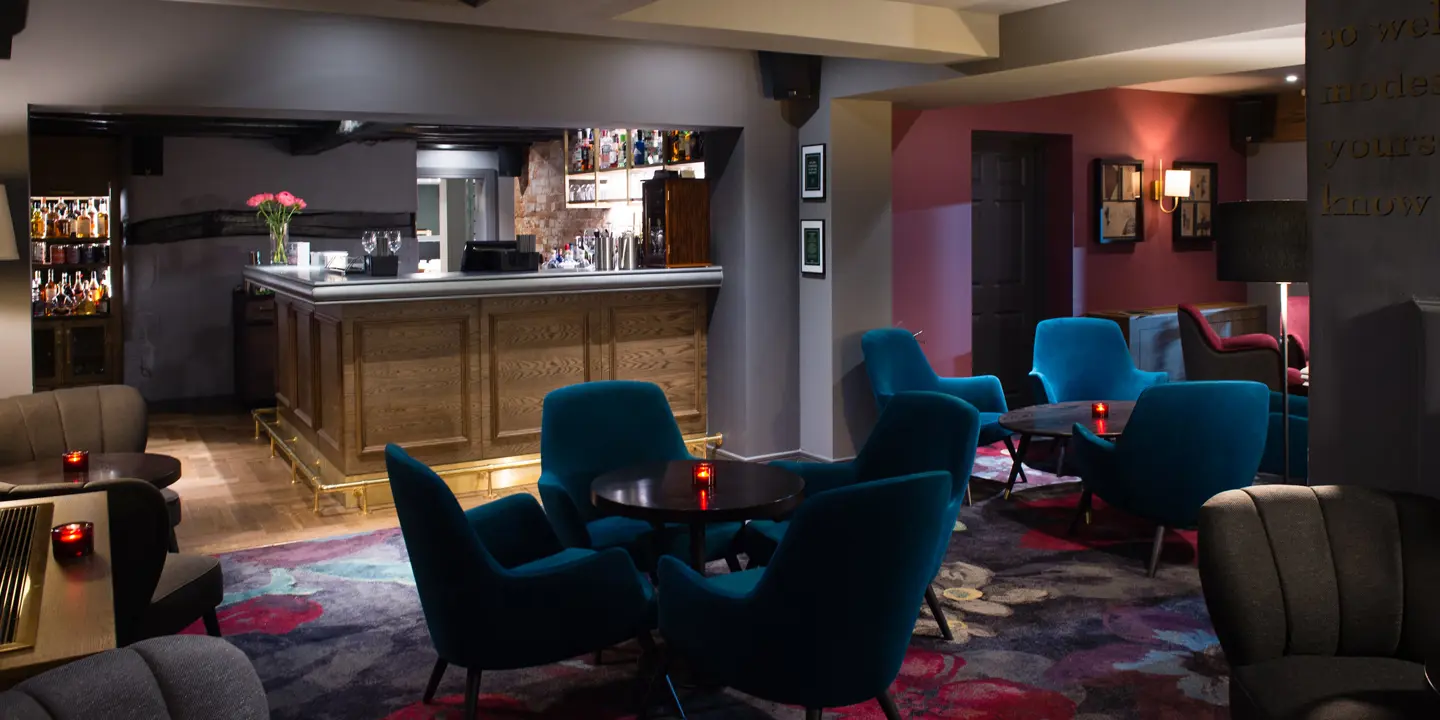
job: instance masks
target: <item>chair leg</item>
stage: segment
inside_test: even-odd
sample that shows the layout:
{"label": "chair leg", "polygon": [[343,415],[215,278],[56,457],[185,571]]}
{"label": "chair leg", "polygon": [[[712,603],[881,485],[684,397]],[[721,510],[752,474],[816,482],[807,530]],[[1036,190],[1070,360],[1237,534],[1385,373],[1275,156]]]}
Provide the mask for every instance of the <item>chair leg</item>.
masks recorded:
{"label": "chair leg", "polygon": [[1007,437],[1004,442],[1012,460],[1012,467],[1003,496],[1007,501],[1011,496],[1017,478],[1023,483],[1028,483],[1028,479],[1025,474],[1023,461],[1028,452],[1030,441],[1030,436],[1022,435],[1017,449],[1011,437]]}
{"label": "chair leg", "polygon": [[731,573],[737,573],[742,571],[743,569],[737,556],[734,553],[726,555],[725,560],[728,568]]}
{"label": "chair leg", "polygon": [[441,658],[437,658],[425,690],[422,700],[424,704],[429,704],[433,701],[435,694],[448,666],[448,662]]}
{"label": "chair leg", "polygon": [[463,720],[478,720],[478,699],[481,682],[481,670],[467,669],[467,676],[464,705]]}
{"label": "chair leg", "polygon": [[1065,457],[1067,448],[1067,444],[1061,444],[1058,452],[1058,456],[1054,473],[1058,477],[1062,477],[1065,464]]}
{"label": "chair leg", "polygon": [[206,630],[207,634],[213,637],[221,637],[221,632],[216,611],[213,607],[202,616],[203,623]]}
{"label": "chair leg", "polygon": [[806,709],[805,720],[823,720],[823,709],[809,708],[811,709]]}
{"label": "chair leg", "polygon": [[593,661],[594,666],[601,666],[603,659],[603,649],[595,650]]}
{"label": "chair leg", "polygon": [[1165,526],[1158,526],[1156,529],[1152,546],[1147,576],[1152,578],[1155,577],[1158,565],[1163,547],[1166,530]]}
{"label": "chair leg", "polygon": [[925,599],[931,613],[940,629],[943,638],[947,641],[953,641],[954,637],[952,632],[937,596],[932,586],[927,586],[925,594]]}
{"label": "chair leg", "polygon": [[178,542],[174,526],[172,526],[169,531],[167,548],[169,553],[179,553]]}
{"label": "chair leg", "polygon": [[971,485],[967,483],[966,489],[966,493],[964,503],[967,506],[974,506],[973,495],[973,490]]}
{"label": "chair leg", "polygon": [[1082,494],[1077,504],[1076,512],[1068,529],[1068,535],[1074,535],[1082,519],[1087,526],[1090,522],[1092,503],[1092,492],[1087,488],[1082,490]]}
{"label": "chair leg", "polygon": [[887,720],[903,720],[893,698],[887,690],[875,698]]}

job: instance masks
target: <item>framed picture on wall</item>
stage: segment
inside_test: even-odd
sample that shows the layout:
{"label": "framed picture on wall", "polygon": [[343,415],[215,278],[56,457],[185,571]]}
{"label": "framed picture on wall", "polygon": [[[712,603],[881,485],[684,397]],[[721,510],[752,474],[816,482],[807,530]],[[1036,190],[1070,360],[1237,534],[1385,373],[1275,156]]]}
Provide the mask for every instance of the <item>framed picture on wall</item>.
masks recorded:
{"label": "framed picture on wall", "polygon": [[1095,190],[1097,242],[1104,244],[1124,242],[1138,242],[1144,240],[1143,194],[1142,190],[1143,162],[1138,160],[1120,159],[1096,159],[1095,164]]}
{"label": "framed picture on wall", "polygon": [[821,278],[825,277],[826,257],[825,234],[825,224],[823,220],[802,220],[800,224],[800,240],[801,270],[802,276]]}
{"label": "framed picture on wall", "polygon": [[1174,238],[1178,240],[1212,240],[1212,213],[1217,197],[1218,167],[1216,163],[1177,161],[1171,167],[1176,170],[1188,170],[1190,174],[1190,197],[1178,199],[1178,208],[1174,214]]}
{"label": "framed picture on wall", "polygon": [[802,181],[801,194],[802,200],[815,201],[824,201],[826,194],[826,145],[822,144],[801,146],[800,176]]}

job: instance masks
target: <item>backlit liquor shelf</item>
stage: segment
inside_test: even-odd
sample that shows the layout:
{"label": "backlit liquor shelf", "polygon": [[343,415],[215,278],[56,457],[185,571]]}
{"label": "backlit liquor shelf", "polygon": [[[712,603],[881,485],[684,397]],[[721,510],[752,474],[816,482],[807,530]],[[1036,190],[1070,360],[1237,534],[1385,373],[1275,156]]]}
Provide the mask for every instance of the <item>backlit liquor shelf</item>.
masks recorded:
{"label": "backlit liquor shelf", "polygon": [[122,244],[119,240],[120,223],[111,216],[117,200],[110,189],[92,184],[90,194],[35,188],[46,193],[30,197],[29,235],[31,243],[33,364],[35,389],[118,382],[121,310],[119,293]]}
{"label": "backlit liquor shelf", "polygon": [[689,130],[658,130],[588,128],[565,131],[566,204],[568,208],[607,207],[640,203],[643,196],[643,183],[662,170],[674,171],[682,177],[705,178],[703,133]]}

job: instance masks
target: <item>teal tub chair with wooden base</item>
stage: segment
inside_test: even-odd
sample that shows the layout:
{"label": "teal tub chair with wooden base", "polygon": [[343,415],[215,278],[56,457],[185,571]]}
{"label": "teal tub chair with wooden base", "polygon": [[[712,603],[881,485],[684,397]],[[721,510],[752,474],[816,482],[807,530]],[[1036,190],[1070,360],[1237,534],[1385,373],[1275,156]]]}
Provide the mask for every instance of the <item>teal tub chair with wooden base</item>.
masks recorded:
{"label": "teal tub chair with wooden base", "polygon": [[1252,485],[1265,448],[1270,417],[1270,390],[1254,381],[1203,381],[1168,384],[1149,388],[1140,395],[1122,434],[1113,442],[1100,438],[1078,423],[1074,427],[1074,445],[1084,487],[1072,529],[1089,513],[1092,495],[1125,512],[1157,524],[1148,565],[1148,576],[1155,576],[1166,529],[1195,529],[1203,504],[1219,493]]}
{"label": "teal tub chair with wooden base", "polygon": [[464,719],[474,720],[482,671],[531,667],[554,663],[637,638],[648,650],[655,618],[654,592],[627,552],[619,547],[601,551],[563,547],[537,501],[528,494],[508,496],[465,512],[439,476],[392,444],[385,449],[389,480],[429,634],[439,656],[424,694],[424,702],[431,702],[449,664],[467,670]]}
{"label": "teal tub chair with wooden base", "polygon": [[876,700],[889,720],[901,720],[889,690],[905,658],[916,617],[916,601],[936,573],[935,537],[949,530],[952,481],[949,472],[932,472],[850,485],[818,494],[802,503],[768,567],[705,578],[674,557],[661,559],[659,627],[669,652],[682,659],[698,683],[728,687],[764,700],[804,707],[810,720],[819,720],[824,710]]}

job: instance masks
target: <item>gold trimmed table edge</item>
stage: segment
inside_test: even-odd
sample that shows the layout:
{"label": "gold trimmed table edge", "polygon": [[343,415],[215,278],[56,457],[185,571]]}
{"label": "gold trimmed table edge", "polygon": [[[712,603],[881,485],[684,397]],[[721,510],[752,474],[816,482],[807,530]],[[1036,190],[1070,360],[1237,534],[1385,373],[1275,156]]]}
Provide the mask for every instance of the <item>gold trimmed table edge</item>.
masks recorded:
{"label": "gold trimmed table edge", "polygon": [[[292,484],[304,483],[313,493],[312,513],[321,515],[321,496],[340,495],[339,504],[347,511],[350,507],[345,498],[350,496],[363,515],[370,512],[369,492],[372,488],[388,486],[388,474],[381,472],[344,476],[323,458],[321,453],[298,433],[287,428],[276,407],[252,410],[256,440],[268,439],[272,456],[290,464]],[[465,492],[455,491],[458,497],[481,495],[487,499],[495,499],[514,491],[532,487],[533,483],[495,487],[492,474],[499,471],[533,468],[540,466],[540,455],[535,453],[509,457],[484,459],[434,466],[433,470],[443,478],[467,474],[476,474],[485,476],[485,487]],[[687,449],[711,460],[723,443],[723,433],[690,435],[684,438]]]}

